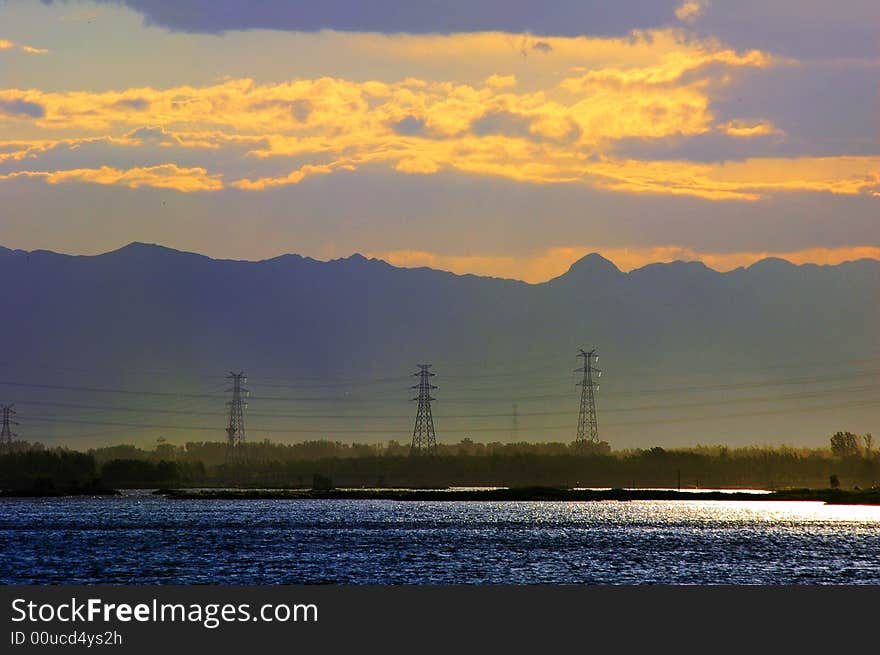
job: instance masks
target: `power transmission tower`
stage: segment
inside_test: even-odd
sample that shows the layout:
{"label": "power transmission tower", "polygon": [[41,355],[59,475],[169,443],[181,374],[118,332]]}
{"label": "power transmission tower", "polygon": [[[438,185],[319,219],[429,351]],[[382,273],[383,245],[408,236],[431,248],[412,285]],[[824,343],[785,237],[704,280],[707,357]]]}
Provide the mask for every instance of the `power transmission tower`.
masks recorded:
{"label": "power transmission tower", "polygon": [[435,400],[431,395],[431,390],[438,388],[431,384],[429,379],[436,374],[429,371],[431,364],[418,364],[419,371],[412,375],[419,377],[419,384],[411,387],[418,390],[418,397],[411,400],[418,400],[418,407],[414,427],[410,455],[435,455],[437,451],[436,438],[431,409],[431,401]]}
{"label": "power transmission tower", "polygon": [[597,415],[595,401],[595,392],[599,386],[593,382],[593,373],[597,374],[596,378],[601,377],[601,370],[592,365],[599,360],[595,348],[588,352],[580,348],[578,357],[582,357],[584,361],[583,367],[574,370],[583,374],[582,380],[578,384],[581,388],[580,410],[575,445],[579,448],[584,448],[590,445],[595,445],[599,443],[598,432]]}
{"label": "power transmission tower", "polygon": [[227,451],[226,456],[227,462],[244,459],[243,446],[245,439],[244,410],[248,406],[242,399],[242,393],[248,394],[248,390],[242,387],[242,382],[247,382],[247,378],[242,371],[237,373],[231,372],[226,378],[232,380],[233,386],[226,392],[232,392],[232,400],[227,403],[230,409],[228,426],[226,430],[227,434]]}
{"label": "power transmission tower", "polygon": [[2,405],[2,429],[0,429],[0,447],[6,446],[11,448],[13,437],[18,437],[18,435],[12,432],[11,427],[13,425],[18,425],[18,422],[14,421],[11,417],[17,413],[13,410],[13,405]]}

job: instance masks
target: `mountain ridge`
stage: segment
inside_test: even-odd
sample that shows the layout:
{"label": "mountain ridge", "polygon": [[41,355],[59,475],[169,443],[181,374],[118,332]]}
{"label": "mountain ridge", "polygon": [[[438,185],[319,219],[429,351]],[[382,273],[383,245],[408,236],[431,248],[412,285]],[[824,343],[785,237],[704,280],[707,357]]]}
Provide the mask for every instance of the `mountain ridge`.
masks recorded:
{"label": "mountain ridge", "polygon": [[[111,415],[110,424],[145,425],[122,433],[135,440],[157,437],[150,425],[177,425],[159,413],[171,408],[180,422],[195,423],[184,411],[196,407],[203,416],[215,412],[216,440],[223,440],[223,378],[230,369],[244,369],[251,379],[258,416],[254,428],[310,430],[323,437],[344,440],[377,433],[370,415],[408,415],[414,364],[429,361],[438,375],[437,429],[453,436],[509,434],[511,404],[520,406],[519,438],[533,440],[568,439],[567,425],[576,419],[577,389],[572,374],[578,347],[598,346],[605,372],[598,401],[601,434],[617,447],[683,443],[822,443],[839,428],[864,434],[880,421],[880,367],[863,369],[880,356],[880,261],[868,260],[832,266],[793,266],[776,262],[720,273],[694,261],[654,264],[624,273],[598,254],[584,257],[565,275],[541,284],[418,268],[402,268],[361,255],[324,262],[291,254],[257,262],[218,259],[147,244],[135,244],[99,256],[72,256],[41,251],[0,256],[5,318],[0,324],[0,403],[17,402],[23,435],[89,435],[96,414],[87,408],[114,401],[138,420]],[[277,412],[290,416],[340,416],[341,423],[259,418]],[[390,438],[406,438],[409,420],[379,422]],[[290,391],[259,387],[279,375],[289,382]],[[208,386],[194,379],[203,371],[217,371]],[[57,402],[83,409],[54,410]],[[159,378],[144,371],[173,371]],[[205,438],[204,427],[188,438]]]}
{"label": "mountain ridge", "polygon": [[78,255],[43,249],[28,250],[8,248],[0,245],[0,256],[14,256],[51,255],[68,258],[88,258],[153,254],[187,256],[215,262],[233,262],[242,264],[297,263],[340,265],[379,265],[398,270],[421,270],[447,274],[451,276],[513,281],[532,286],[546,285],[565,278],[601,275],[608,278],[638,274],[646,270],[679,269],[701,270],[721,275],[728,275],[746,271],[834,269],[854,265],[874,265],[880,267],[880,260],[864,257],[833,264],[821,264],[809,262],[797,264],[780,257],[768,256],[748,265],[722,271],[710,267],[700,260],[675,260],[667,262],[652,262],[623,272],[615,263],[597,252],[587,253],[572,263],[564,273],[544,281],[532,283],[523,280],[475,273],[458,273],[428,266],[398,266],[380,258],[369,257],[359,252],[355,252],[347,256],[323,260],[296,253],[285,253],[268,258],[255,260],[214,257],[193,251],[182,250],[154,243],[134,241],[115,249],[91,255]]}

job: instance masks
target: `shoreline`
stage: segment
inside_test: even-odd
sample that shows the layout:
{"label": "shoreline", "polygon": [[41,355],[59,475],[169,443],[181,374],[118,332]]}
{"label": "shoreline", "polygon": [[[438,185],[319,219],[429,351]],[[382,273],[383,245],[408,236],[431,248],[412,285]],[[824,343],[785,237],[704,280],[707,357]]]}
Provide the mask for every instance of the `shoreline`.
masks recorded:
{"label": "shoreline", "polygon": [[[244,488],[158,489],[149,494],[172,500],[300,500],[350,500],[379,501],[520,502],[685,501],[730,501],[783,502],[811,501],[829,504],[864,505],[880,505],[880,489],[855,490],[798,488],[760,493],[750,491],[696,490],[680,491],[669,489],[578,489],[547,487],[524,487],[520,488],[474,489],[315,489],[293,488],[265,489]],[[25,498],[56,498],[93,496],[120,497],[125,495],[118,489],[89,489],[57,490],[42,491],[26,490],[0,490],[0,499]]]}
{"label": "shoreline", "polygon": [[542,487],[475,490],[361,489],[337,489],[325,490],[303,489],[160,489],[153,493],[172,500],[376,500],[411,501],[477,501],[504,502],[546,501],[553,502],[678,500],[687,501],[745,501],[771,502],[776,501],[820,501],[829,504],[857,504],[880,505],[880,490],[798,489],[760,493],[737,491],[683,491],[656,489],[623,489],[589,490]]}

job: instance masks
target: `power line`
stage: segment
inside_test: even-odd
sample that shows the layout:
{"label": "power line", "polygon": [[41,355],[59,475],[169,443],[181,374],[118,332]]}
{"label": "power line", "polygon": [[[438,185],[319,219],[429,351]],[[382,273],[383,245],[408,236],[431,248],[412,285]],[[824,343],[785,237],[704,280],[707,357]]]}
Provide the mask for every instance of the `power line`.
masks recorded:
{"label": "power line", "polygon": [[[867,371],[844,375],[818,376],[808,376],[772,381],[759,381],[693,386],[647,388],[614,392],[616,396],[628,396],[654,394],[683,393],[698,393],[779,386],[804,385],[877,377],[880,373],[880,368]],[[116,387],[91,387],[30,383],[6,380],[1,380],[0,385],[27,388],[109,394],[200,399],[224,399],[222,395],[203,393],[195,393],[129,389]],[[356,403],[387,402],[393,398],[356,397],[351,395],[335,396],[262,396],[255,393],[254,397],[267,402],[335,402]],[[452,404],[484,403],[494,401],[509,403],[510,393],[503,396],[491,396],[445,399],[443,403]],[[516,395],[517,401],[566,399],[571,396],[566,393],[552,394]]]}
{"label": "power line", "polygon": [[[117,374],[172,375],[176,378],[216,379],[217,371],[202,370],[186,372],[179,369],[147,369],[126,367],[122,369],[103,369],[63,366],[42,363],[27,363],[27,370],[40,369],[81,373],[92,376],[98,373],[108,375]],[[328,370],[320,374],[306,375],[290,375],[288,369],[260,367],[259,371],[284,371],[285,375],[278,377],[260,375],[261,380],[289,383],[290,386],[310,386],[309,380],[334,380],[333,384],[344,383],[357,383],[372,384],[378,382],[398,382],[408,379],[408,376],[384,376],[380,377],[348,376],[336,375],[341,369],[336,371]],[[485,373],[486,367],[482,365],[480,374],[444,374],[444,378],[452,380],[483,379],[504,377],[521,378],[528,375],[529,383],[536,378],[532,373],[544,371],[548,372],[558,370],[558,364],[544,364],[512,369],[503,362],[497,362],[497,368],[504,368],[495,373]],[[832,360],[806,362],[802,359],[786,362],[761,362],[762,368],[778,370],[789,369],[826,367],[875,362],[880,362],[880,353],[848,358],[836,358]],[[725,366],[725,371],[750,370],[749,366],[742,364]],[[10,369],[23,364],[7,361],[0,362],[0,368]],[[472,364],[471,359],[460,363],[465,366]],[[450,360],[446,360],[446,364],[456,364]],[[555,375],[544,379],[558,379]],[[319,386],[328,386],[322,382]]]}
{"label": "power line", "polygon": [[[853,374],[833,376],[815,376],[795,378],[773,381],[760,381],[693,386],[648,388],[614,392],[616,396],[631,396],[653,394],[684,393],[699,393],[780,386],[803,385],[876,377],[880,374],[880,368],[869,371]],[[280,401],[297,402],[386,402],[385,398],[365,398],[367,397],[345,396],[307,396],[297,397],[257,396],[260,400],[274,402]],[[502,396],[460,397],[445,398],[442,403],[451,404],[484,403],[490,401],[509,402],[510,393]],[[519,401],[565,399],[570,398],[570,394],[562,392],[551,394],[515,395]]]}
{"label": "power line", "polygon": [[[756,412],[739,412],[732,414],[709,414],[696,417],[615,422],[605,423],[606,427],[616,427],[646,425],[652,425],[662,423],[682,423],[708,421],[730,418],[740,418],[830,411],[847,408],[859,408],[880,406],[880,400],[871,400],[825,405],[816,405],[805,408],[760,411]],[[100,425],[149,429],[207,431],[216,432],[216,428],[208,426],[189,426],[166,424],[152,424],[106,421],[82,421],[74,419],[51,417],[29,417],[29,421],[52,423],[69,423],[87,425]],[[365,433],[388,434],[394,431],[390,429],[292,429],[257,428],[251,426],[251,431],[282,434],[352,434]],[[451,433],[490,432],[508,432],[510,427],[498,427],[490,428],[476,427],[472,428],[450,429],[445,431]],[[570,423],[535,427],[534,431],[570,430]]]}
{"label": "power line", "polygon": [[[781,395],[705,400],[684,403],[624,406],[620,407],[606,407],[603,411],[607,413],[625,413],[681,409],[722,405],[778,402],[823,397],[831,397],[842,394],[849,395],[863,392],[876,393],[879,385],[868,385],[829,390],[808,391]],[[102,405],[67,402],[18,399],[16,404],[106,411],[111,412],[143,412],[147,414],[165,414],[195,416],[216,416],[217,411],[205,411],[113,405]],[[403,419],[411,416],[404,414],[367,414],[288,412],[249,412],[250,417],[267,418],[334,419],[343,420]],[[511,416],[510,412],[466,413],[451,414],[443,412],[442,416],[449,419],[470,418],[507,418]],[[516,417],[558,416],[569,415],[569,410],[523,412],[516,409]]]}

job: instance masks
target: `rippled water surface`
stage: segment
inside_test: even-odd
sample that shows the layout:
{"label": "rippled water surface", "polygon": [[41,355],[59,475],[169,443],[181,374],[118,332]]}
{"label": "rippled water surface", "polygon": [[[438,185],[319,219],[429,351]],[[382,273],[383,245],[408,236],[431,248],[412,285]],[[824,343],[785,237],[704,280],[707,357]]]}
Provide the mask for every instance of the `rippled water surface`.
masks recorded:
{"label": "rippled water surface", "polygon": [[463,583],[580,583],[603,584],[759,583],[763,584],[880,583],[880,507],[826,505],[810,502],[726,501],[557,502],[405,502],[383,501],[236,501],[170,500],[139,493],[115,498],[0,499],[0,583],[200,583],[241,584],[356,583],[385,584]]}

